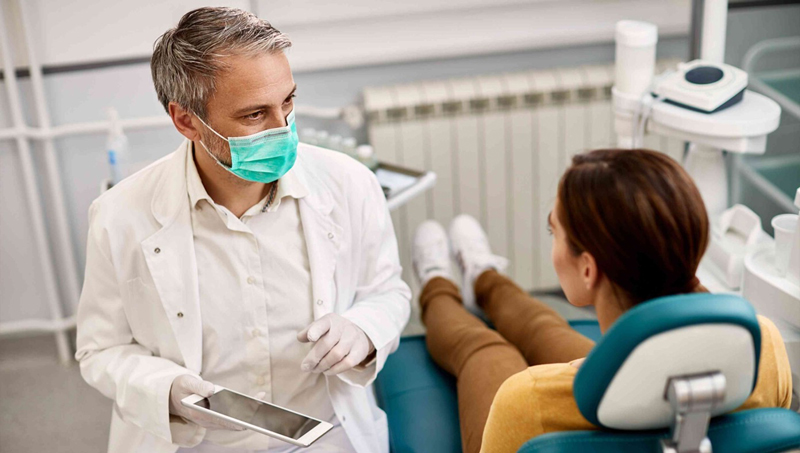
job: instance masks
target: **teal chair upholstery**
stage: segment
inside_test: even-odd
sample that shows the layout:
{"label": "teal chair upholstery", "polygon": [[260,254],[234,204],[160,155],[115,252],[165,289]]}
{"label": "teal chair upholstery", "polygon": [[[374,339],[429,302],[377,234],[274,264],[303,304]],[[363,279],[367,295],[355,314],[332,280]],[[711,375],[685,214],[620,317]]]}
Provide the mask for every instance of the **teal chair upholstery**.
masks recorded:
{"label": "teal chair upholstery", "polygon": [[[625,313],[597,344],[579,370],[574,383],[575,398],[583,417],[604,430],[551,433],[533,438],[518,451],[524,453],[561,452],[662,452],[661,441],[670,437],[669,423],[664,423],[663,411],[664,393],[671,379],[699,373],[724,371],[726,382],[725,408],[715,408],[706,433],[714,452],[738,453],[753,452],[778,452],[800,447],[800,414],[785,409],[773,408],[754,409],[740,412],[729,412],[742,404],[755,386],[761,347],[761,334],[754,310],[747,301],[738,296],[717,294],[689,294],[655,299],[639,305]],[[666,370],[661,379],[643,378],[644,373],[632,366],[625,370],[646,347],[654,345],[661,354],[652,361]],[[657,392],[658,398],[638,410],[614,414],[614,405],[625,405],[627,399],[636,401],[649,390]],[[680,345],[687,335],[694,341],[703,342],[693,349],[670,351],[671,342]],[[624,385],[628,394],[614,395],[611,389],[617,379]],[[746,341],[731,341],[731,337],[718,336],[721,328]]]}
{"label": "teal chair upholstery", "polygon": [[[376,381],[375,387],[378,404],[386,411],[389,425],[391,452],[396,453],[462,453],[455,379],[435,364],[428,353],[425,343],[425,336],[403,337],[397,351],[390,355]],[[600,338],[600,330],[596,321],[588,320],[570,321],[575,330],[596,341]]]}
{"label": "teal chair upholstery", "polygon": [[[552,433],[536,437],[522,446],[519,452],[662,452],[661,441],[670,435],[667,425],[649,429],[623,430],[604,422],[598,413],[606,392],[620,370],[638,345],[653,337],[686,327],[710,325],[736,325],[751,338],[749,346],[738,352],[737,357],[751,356],[752,377],[747,392],[754,387],[760,350],[760,330],[752,307],[741,298],[726,295],[694,294],[653,300],[640,305],[626,313],[603,338],[595,321],[574,321],[570,323],[577,331],[598,342],[576,376],[575,393],[579,408],[584,416],[602,430]],[[390,448],[393,453],[461,453],[461,447],[456,389],[454,379],[435,364],[427,353],[424,335],[403,338],[397,351],[389,357],[375,384],[378,403],[387,412],[390,435]],[[711,421],[707,434],[716,452],[777,452],[800,447],[800,415],[789,410],[770,408],[717,415]]]}

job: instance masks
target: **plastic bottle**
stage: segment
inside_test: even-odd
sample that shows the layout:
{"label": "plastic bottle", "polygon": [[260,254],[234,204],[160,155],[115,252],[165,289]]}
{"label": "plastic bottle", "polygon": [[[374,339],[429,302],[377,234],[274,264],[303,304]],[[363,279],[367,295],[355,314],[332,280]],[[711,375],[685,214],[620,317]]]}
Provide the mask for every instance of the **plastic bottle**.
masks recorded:
{"label": "plastic bottle", "polygon": [[107,153],[110,172],[110,180],[112,186],[117,184],[124,178],[123,169],[123,165],[126,161],[128,157],[128,140],[122,129],[116,109],[108,109],[111,125],[107,141]]}

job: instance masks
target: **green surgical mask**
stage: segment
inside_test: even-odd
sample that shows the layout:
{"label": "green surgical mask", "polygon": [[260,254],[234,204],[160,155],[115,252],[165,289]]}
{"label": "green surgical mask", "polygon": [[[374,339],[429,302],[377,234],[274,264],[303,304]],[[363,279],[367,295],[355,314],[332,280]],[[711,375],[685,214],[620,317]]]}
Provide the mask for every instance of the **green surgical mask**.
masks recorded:
{"label": "green surgical mask", "polygon": [[228,143],[230,148],[231,162],[230,167],[221,162],[213,155],[202,141],[199,142],[212,158],[221,166],[236,176],[249,181],[264,183],[270,183],[279,179],[291,169],[296,161],[298,141],[298,136],[296,131],[294,111],[293,109],[286,118],[287,126],[269,129],[249,136],[225,138],[208,125],[198,115],[197,117],[206,127]]}

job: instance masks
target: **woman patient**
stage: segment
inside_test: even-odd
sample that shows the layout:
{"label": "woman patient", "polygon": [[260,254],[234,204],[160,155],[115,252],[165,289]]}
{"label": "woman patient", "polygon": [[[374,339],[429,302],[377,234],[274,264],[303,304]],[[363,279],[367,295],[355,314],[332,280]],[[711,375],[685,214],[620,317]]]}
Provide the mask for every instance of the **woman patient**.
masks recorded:
{"label": "woman patient", "polygon": [[[449,240],[442,226],[430,220],[419,226],[414,239],[414,268],[423,288],[420,298],[422,320],[427,328],[427,346],[434,360],[457,379],[462,444],[465,452],[516,452],[528,439],[547,432],[597,429],[580,415],[571,389],[575,375],[594,343],[573,330],[563,318],[501,274],[507,261],[491,253],[486,235],[474,218],[462,215],[452,222]],[[557,199],[547,221],[553,239],[552,262],[567,300],[575,306],[594,306],[601,331],[606,332],[623,313],[635,305],[660,296],[705,291],[694,275],[709,240],[709,223],[701,196],[689,176],[674,160],[660,153],[647,150],[599,150],[576,156],[558,185]],[[767,318],[759,317],[763,340],[758,378],[754,392],[740,409],[760,407],[788,407],[791,399],[791,374],[783,342],[775,326]],[[450,256],[454,256],[463,276],[463,289],[457,287],[450,272]],[[497,329],[492,331],[476,314],[482,310]]]}

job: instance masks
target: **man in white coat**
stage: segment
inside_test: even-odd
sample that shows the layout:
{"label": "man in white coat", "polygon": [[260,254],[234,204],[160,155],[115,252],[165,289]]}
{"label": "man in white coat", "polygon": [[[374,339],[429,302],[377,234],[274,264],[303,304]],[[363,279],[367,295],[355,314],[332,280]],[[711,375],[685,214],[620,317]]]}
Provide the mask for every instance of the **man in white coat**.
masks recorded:
{"label": "man in white coat", "polygon": [[377,406],[370,386],[395,347],[409,316],[410,290],[401,279],[396,240],[382,191],[374,175],[364,166],[345,155],[297,143],[293,100],[296,87],[284,51],[290,44],[288,37],[248,12],[227,8],[202,8],[188,13],[156,42],[151,65],[157,95],[185,140],[174,152],[120,183],[91,205],[85,280],[78,313],[77,357],[84,380],[114,401],[109,446],[109,452],[171,453],[176,452],[292,451],[297,447],[254,432],[227,425],[182,406],[179,400],[193,393],[209,396],[217,384],[331,422],[335,427],[306,451],[389,452],[386,416]]}

